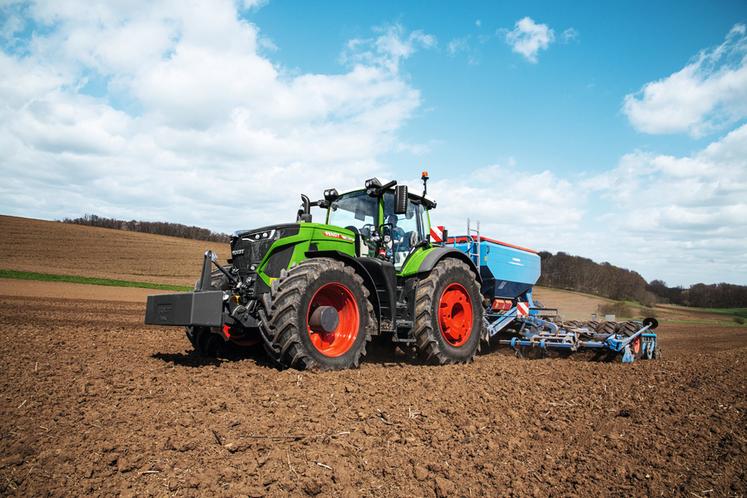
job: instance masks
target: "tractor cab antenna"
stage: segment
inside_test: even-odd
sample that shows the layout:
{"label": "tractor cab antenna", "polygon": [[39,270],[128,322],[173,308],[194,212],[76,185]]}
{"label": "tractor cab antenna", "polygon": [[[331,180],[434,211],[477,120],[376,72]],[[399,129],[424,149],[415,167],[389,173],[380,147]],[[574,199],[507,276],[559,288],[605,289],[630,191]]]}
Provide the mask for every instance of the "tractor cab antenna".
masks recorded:
{"label": "tractor cab antenna", "polygon": [[427,194],[427,182],[429,178],[428,173],[428,172],[424,170],[421,174],[421,179],[423,183],[423,188],[424,188],[422,196],[425,197]]}

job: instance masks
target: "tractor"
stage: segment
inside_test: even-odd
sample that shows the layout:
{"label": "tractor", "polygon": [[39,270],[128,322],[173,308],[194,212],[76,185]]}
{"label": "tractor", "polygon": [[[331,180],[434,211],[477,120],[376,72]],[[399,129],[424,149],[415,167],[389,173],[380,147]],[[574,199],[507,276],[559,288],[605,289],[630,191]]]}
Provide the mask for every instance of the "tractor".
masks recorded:
{"label": "tractor", "polygon": [[[383,184],[377,178],[366,180],[363,188],[341,194],[334,188],[325,190],[322,199],[313,202],[304,194],[296,222],[234,232],[230,242],[231,256],[227,265],[219,265],[216,254],[206,251],[201,276],[191,293],[153,295],[148,297],[145,322],[154,325],[184,326],[194,348],[203,355],[215,355],[225,343],[241,346],[261,345],[272,360],[284,368],[331,370],[357,367],[366,354],[367,345],[375,336],[418,354],[425,362],[435,364],[466,363],[473,359],[485,330],[483,315],[485,304],[481,288],[484,282],[480,270],[468,252],[446,245],[446,233],[437,241],[431,236],[430,213],[437,203],[427,197],[428,172],[422,172],[423,195],[408,193],[408,187],[393,181]],[[327,210],[324,223],[312,222],[311,207]]]}

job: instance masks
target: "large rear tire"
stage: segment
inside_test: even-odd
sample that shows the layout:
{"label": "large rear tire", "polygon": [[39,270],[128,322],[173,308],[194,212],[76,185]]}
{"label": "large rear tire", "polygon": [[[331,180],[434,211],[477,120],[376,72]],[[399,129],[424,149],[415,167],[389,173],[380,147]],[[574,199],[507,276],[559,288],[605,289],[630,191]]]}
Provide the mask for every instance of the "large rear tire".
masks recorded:
{"label": "large rear tire", "polygon": [[467,363],[473,359],[478,349],[482,330],[482,301],[478,283],[469,265],[452,257],[439,262],[426,278],[421,279],[417,284],[416,295],[415,323],[413,333],[419,354],[427,363],[436,364]]}
{"label": "large rear tire", "polygon": [[[289,270],[281,272],[281,276],[273,283],[270,294],[266,295],[264,305],[260,312],[262,331],[270,344],[264,344],[268,355],[281,366],[300,369],[336,370],[357,367],[366,353],[366,346],[377,327],[373,307],[363,280],[352,268],[337,260],[326,258],[315,258],[306,260]],[[335,308],[338,321],[334,329],[328,332],[313,325],[312,315],[316,309],[323,306]]]}

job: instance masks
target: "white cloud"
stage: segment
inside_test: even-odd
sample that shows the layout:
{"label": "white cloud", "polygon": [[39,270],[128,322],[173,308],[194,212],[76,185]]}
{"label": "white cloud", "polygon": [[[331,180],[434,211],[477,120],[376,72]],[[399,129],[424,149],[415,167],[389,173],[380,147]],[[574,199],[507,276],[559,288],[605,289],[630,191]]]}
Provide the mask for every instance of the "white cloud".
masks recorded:
{"label": "white cloud", "polygon": [[614,255],[650,277],[663,276],[677,283],[714,280],[747,283],[747,165],[747,125],[743,125],[695,154],[680,157],[642,152],[626,154],[615,169],[582,183],[581,188],[599,195],[599,222],[605,225],[604,233],[615,234],[616,247],[608,247],[603,253]]}
{"label": "white cloud", "polygon": [[545,24],[537,24],[534,20],[529,17],[525,17],[516,22],[513,30],[506,32],[505,37],[506,42],[511,46],[513,51],[521,55],[529,62],[534,63],[538,61],[537,57],[539,50],[546,50],[555,39],[554,31]]}
{"label": "white cloud", "polygon": [[[562,178],[549,170],[529,171],[510,159],[501,164],[496,164],[471,170],[463,167],[456,176],[448,178],[433,177],[428,186],[428,197],[438,201],[437,208],[430,214],[432,224],[445,226],[452,235],[465,234],[467,218],[472,219],[473,227],[479,219],[481,234],[515,244],[539,250],[564,251],[574,251],[578,254],[588,255],[590,245],[585,244],[578,235],[584,233],[583,225],[587,204],[587,196],[579,190],[576,182]],[[417,178],[406,181],[412,192],[419,192],[421,185]]]}
{"label": "white cloud", "polygon": [[356,39],[350,40],[347,45],[347,49],[342,56],[342,61],[347,63],[366,64],[382,67],[393,73],[397,73],[401,61],[408,58],[418,49],[434,47],[437,42],[436,37],[418,30],[407,33],[402,25],[394,24],[375,29],[378,34],[376,38]]}
{"label": "white cloud", "polygon": [[[377,159],[381,154],[407,146],[397,139],[397,131],[420,105],[420,94],[401,74],[401,63],[421,48],[433,47],[436,38],[421,31],[409,32],[399,25],[379,29],[371,39],[357,41],[345,50],[347,68],[336,74],[316,74],[284,69],[262,54],[261,34],[255,25],[240,19],[233,1],[113,3],[90,5],[61,1],[31,3],[22,13],[39,28],[34,38],[15,40],[25,46],[17,53],[0,52],[0,171],[6,180],[0,186],[0,209],[4,213],[44,217],[64,217],[88,212],[125,218],[166,219],[227,231],[293,218],[300,191],[316,195],[326,186],[354,187],[371,174],[387,172]],[[90,85],[100,85],[99,91],[88,91]]]}
{"label": "white cloud", "polygon": [[469,51],[469,42],[467,37],[462,37],[458,38],[455,38],[449,41],[447,45],[447,54],[453,57],[461,52]]}
{"label": "white cloud", "polygon": [[258,9],[262,7],[267,4],[270,0],[241,0],[241,4],[243,8],[248,10],[253,9]]}
{"label": "white cloud", "polygon": [[575,28],[571,27],[566,29],[562,32],[561,37],[563,43],[569,43],[578,39],[579,33]]}
{"label": "white cloud", "polygon": [[625,97],[623,110],[634,127],[640,131],[654,134],[677,133],[685,132],[697,137],[716,131],[747,117],[747,29],[744,24],[737,24],[730,30],[722,44],[710,50],[703,50],[685,67],[667,77],[647,84],[638,92]]}
{"label": "white cloud", "polygon": [[[725,281],[747,285],[747,124],[699,151],[688,156],[673,156],[637,151],[623,156],[616,167],[601,174],[564,178],[549,170],[529,171],[512,161],[480,169],[449,179],[433,179],[428,191],[440,204],[431,216],[433,224],[445,225],[452,234],[464,233],[466,219],[481,220],[482,233],[513,243],[543,250],[561,251],[607,261],[639,272],[648,279],[661,278],[672,284],[689,284],[701,281],[711,283]],[[410,181],[410,187],[416,191],[416,182]]]}

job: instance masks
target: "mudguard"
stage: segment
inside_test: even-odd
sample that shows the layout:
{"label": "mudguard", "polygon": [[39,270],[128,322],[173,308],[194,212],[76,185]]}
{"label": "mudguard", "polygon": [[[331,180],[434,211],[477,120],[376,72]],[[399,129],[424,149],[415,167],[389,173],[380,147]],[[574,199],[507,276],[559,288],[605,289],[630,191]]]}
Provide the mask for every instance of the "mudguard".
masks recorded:
{"label": "mudguard", "polygon": [[427,253],[420,265],[417,273],[425,273],[431,271],[439,261],[445,258],[455,258],[466,263],[474,273],[477,280],[482,285],[482,280],[480,272],[470,257],[460,250],[450,247],[435,247]]}

